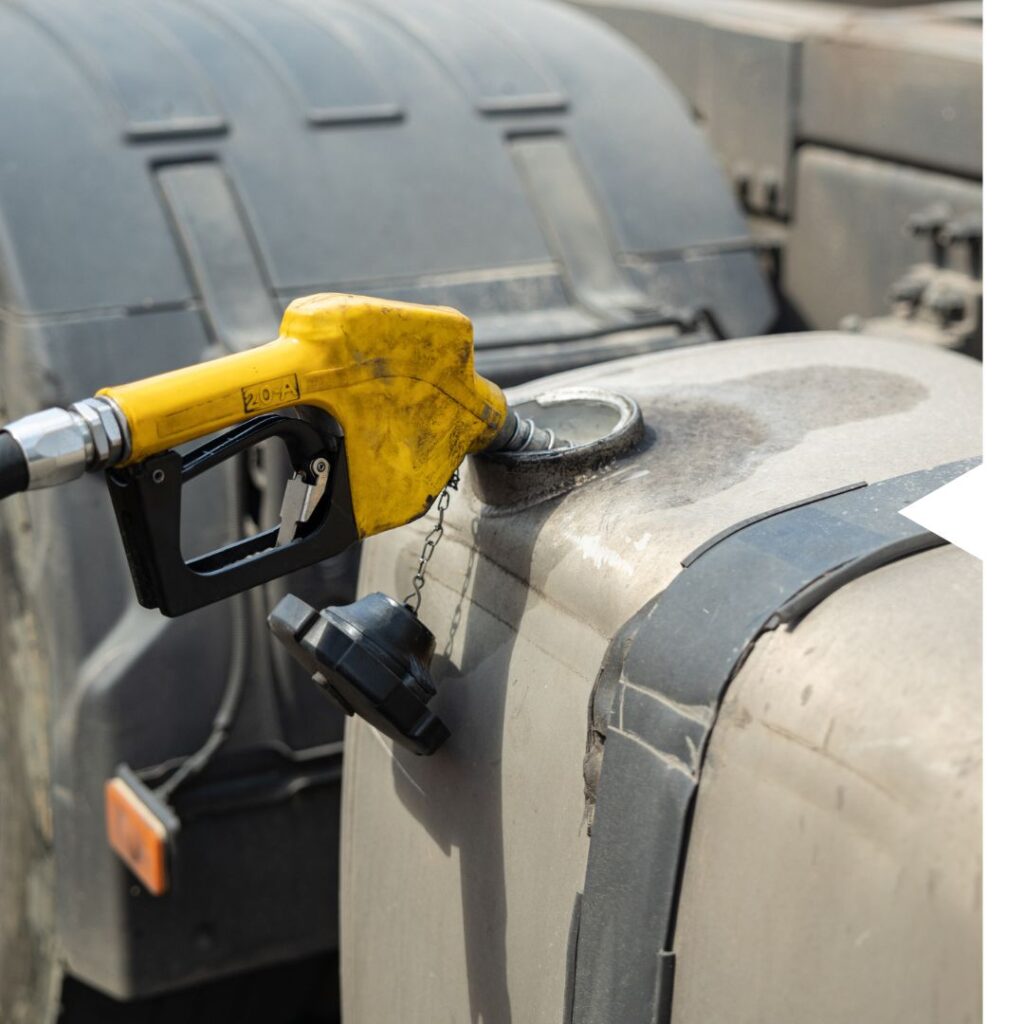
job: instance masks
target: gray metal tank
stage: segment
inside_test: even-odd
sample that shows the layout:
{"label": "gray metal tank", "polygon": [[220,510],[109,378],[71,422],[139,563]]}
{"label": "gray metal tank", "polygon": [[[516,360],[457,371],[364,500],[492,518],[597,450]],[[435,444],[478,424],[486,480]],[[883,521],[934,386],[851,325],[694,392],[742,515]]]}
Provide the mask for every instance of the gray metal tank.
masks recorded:
{"label": "gray metal tank", "polygon": [[[744,340],[628,359],[547,379],[514,392],[537,417],[583,445],[567,464],[556,454],[473,462],[449,510],[445,534],[429,567],[420,616],[437,637],[435,707],[453,735],[434,757],[416,758],[356,720],[348,732],[342,808],[342,992],[346,1024],[386,1020],[559,1021],[589,1024],[785,1021],[789,1024],[854,1024],[866,1020],[951,1024],[980,1020],[980,563],[900,515],[899,509],[975,464],[979,449],[980,368],[966,357],[901,341],[836,334],[806,334]],[[406,594],[429,520],[373,540],[364,550],[359,589]],[[603,391],[636,402],[644,423],[637,426]]]}

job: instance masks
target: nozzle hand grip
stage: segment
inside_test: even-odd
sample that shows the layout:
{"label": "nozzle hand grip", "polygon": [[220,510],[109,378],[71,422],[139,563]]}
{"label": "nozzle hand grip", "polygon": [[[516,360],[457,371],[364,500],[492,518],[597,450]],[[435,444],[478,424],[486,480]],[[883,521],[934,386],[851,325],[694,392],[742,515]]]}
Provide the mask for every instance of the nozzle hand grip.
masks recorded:
{"label": "nozzle hand grip", "polygon": [[[176,616],[249,589],[342,552],[358,539],[351,508],[345,448],[342,439],[327,438],[305,421],[273,414],[246,423],[183,456],[177,449],[161,453],[136,464],[108,471],[108,486],[140,604]],[[294,469],[298,472],[320,458],[327,460],[330,481],[327,494],[299,535],[286,545],[276,547],[277,527],[186,561],[180,552],[181,486],[232,456],[271,437],[283,439]]]}

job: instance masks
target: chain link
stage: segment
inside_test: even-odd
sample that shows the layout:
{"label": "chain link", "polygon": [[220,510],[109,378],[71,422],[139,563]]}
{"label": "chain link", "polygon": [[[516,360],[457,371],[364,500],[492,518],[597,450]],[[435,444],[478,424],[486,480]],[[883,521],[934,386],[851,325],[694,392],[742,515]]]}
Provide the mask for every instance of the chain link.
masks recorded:
{"label": "chain link", "polygon": [[437,502],[438,519],[424,540],[418,565],[412,581],[412,591],[405,597],[404,602],[416,615],[419,611],[425,579],[425,569],[444,533],[444,516],[450,504],[452,492],[458,489],[460,471],[456,470],[442,491]]}

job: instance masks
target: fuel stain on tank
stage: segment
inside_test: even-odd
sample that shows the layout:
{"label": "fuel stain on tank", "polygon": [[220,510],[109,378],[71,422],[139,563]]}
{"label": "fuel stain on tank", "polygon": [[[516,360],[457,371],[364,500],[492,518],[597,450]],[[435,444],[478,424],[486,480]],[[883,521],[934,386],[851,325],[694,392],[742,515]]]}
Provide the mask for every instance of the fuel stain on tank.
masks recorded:
{"label": "fuel stain on tank", "polygon": [[909,377],[870,368],[821,365],[764,372],[715,384],[679,388],[671,397],[660,394],[640,399],[652,444],[683,454],[676,462],[679,472],[671,479],[658,482],[670,488],[676,501],[687,503],[723,490],[748,477],[766,459],[795,447],[811,431],[907,412],[927,397],[928,389]]}

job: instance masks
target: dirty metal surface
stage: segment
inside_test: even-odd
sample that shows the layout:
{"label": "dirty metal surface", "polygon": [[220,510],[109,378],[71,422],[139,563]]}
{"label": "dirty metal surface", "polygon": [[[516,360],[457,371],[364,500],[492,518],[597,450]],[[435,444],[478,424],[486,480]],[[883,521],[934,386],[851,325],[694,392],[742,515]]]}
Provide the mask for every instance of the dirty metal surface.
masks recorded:
{"label": "dirty metal surface", "polygon": [[[351,1022],[414,1016],[421,1005],[459,1020],[472,1013],[490,1020],[559,1020],[564,1008],[566,947],[589,851],[582,772],[591,692],[610,641],[626,621],[678,576],[681,557],[721,530],[758,512],[861,480],[871,482],[978,454],[980,369],[968,358],[907,343],[837,334],[806,334],[726,343],[625,360],[543,381],[544,391],[563,385],[605,387],[637,399],[648,431],[643,445],[563,494],[507,514],[485,507],[467,484],[454,499],[424,592],[421,616],[439,640],[437,707],[453,734],[433,759],[408,758],[357,722],[347,737],[342,834],[342,966],[344,1011]],[[399,590],[413,569],[428,521],[369,543],[360,579],[362,589]],[[399,986],[384,965],[396,954],[411,966]],[[387,890],[392,898],[383,911],[374,894]],[[435,952],[429,962],[413,954],[428,945]]]}
{"label": "dirty metal surface", "polygon": [[[807,615],[795,630],[767,633],[732,683],[711,736],[697,801],[674,935],[676,1004],[671,1024],[748,1019],[845,1022],[883,1018],[921,1024],[978,1024],[981,1020],[981,562],[955,547],[945,546],[890,565],[848,584]],[[744,984],[735,985],[732,964],[744,963]]]}
{"label": "dirty metal surface", "polygon": [[796,626],[806,610],[860,574],[946,542],[898,513],[902,508],[978,464],[976,460],[963,460],[862,486],[855,486],[761,516],[708,542],[683,560],[684,570],[656,600],[648,614],[628,623],[621,659],[605,662],[595,690],[588,742],[588,788],[597,792],[576,947],[576,971],[571,1020],[585,1022],[649,1019],[668,1022],[671,1007],[687,1002],[685,987],[673,993],[671,982],[677,954],[670,937],[677,904],[678,879],[686,876],[687,824],[700,784],[705,748],[726,688],[763,632]]}

